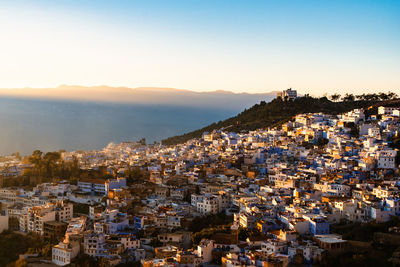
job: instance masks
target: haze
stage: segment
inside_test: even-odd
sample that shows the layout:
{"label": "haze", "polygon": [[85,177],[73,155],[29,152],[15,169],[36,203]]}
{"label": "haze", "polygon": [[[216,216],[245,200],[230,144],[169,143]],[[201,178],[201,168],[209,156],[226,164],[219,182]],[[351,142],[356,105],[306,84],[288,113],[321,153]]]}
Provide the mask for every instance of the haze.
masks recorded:
{"label": "haze", "polygon": [[115,103],[149,105],[164,105],[178,107],[196,107],[204,109],[209,108],[216,111],[220,109],[238,112],[253,105],[261,101],[268,101],[275,97],[275,92],[259,94],[235,93],[227,91],[197,92],[189,90],[170,88],[144,87],[137,88],[98,86],[90,87],[62,85],[55,88],[28,88],[6,89],[0,89],[0,97],[45,99],[54,100],[65,100]]}
{"label": "haze", "polygon": [[260,93],[292,87],[298,89],[300,93],[320,94],[338,92],[364,93],[382,91],[398,91],[400,87],[399,75],[400,71],[400,2],[394,1],[180,1],[7,1],[0,4],[0,88],[19,88],[24,87],[43,88],[56,87],[60,84],[75,84],[87,86],[102,84],[117,87],[151,87],[186,88],[199,91],[227,90],[237,92],[256,92]]}

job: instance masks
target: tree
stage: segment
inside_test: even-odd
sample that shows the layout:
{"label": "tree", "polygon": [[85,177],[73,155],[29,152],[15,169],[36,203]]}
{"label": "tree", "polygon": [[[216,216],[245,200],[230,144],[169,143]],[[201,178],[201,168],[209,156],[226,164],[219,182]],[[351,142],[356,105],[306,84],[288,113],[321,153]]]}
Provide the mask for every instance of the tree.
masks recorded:
{"label": "tree", "polygon": [[246,228],[240,227],[239,232],[239,240],[246,240],[249,236],[249,230]]}
{"label": "tree", "polygon": [[[19,255],[25,253],[30,250],[31,251],[39,251],[44,245],[44,241],[41,236],[34,234],[30,234],[24,235],[8,231],[5,231],[0,234],[0,266],[6,266],[12,262],[17,260]],[[24,264],[21,260],[20,262],[16,262],[9,266],[24,266]],[[20,265],[15,265],[15,263],[19,264]]]}
{"label": "tree", "polygon": [[378,100],[379,100],[379,95],[374,93],[375,94],[370,94],[370,99],[375,101]]}
{"label": "tree", "polygon": [[41,248],[41,254],[44,256],[51,256],[52,252],[52,247],[54,246],[50,243],[45,245]]}
{"label": "tree", "polygon": [[319,138],[317,141],[317,145],[320,147],[322,147],[326,145],[329,141],[328,139],[324,138],[320,137],[322,138]]}
{"label": "tree", "polygon": [[26,267],[27,265],[27,263],[25,259],[23,258],[21,258],[17,260],[16,261],[11,263],[6,266],[8,267]]}
{"label": "tree", "polygon": [[127,169],[124,174],[127,178],[127,180],[128,184],[132,184],[135,181],[142,180],[144,176],[139,166],[129,167],[128,165]]}
{"label": "tree", "polygon": [[355,98],[353,94],[346,93],[344,97],[342,98],[344,102],[350,102],[354,101]]}
{"label": "tree", "polygon": [[366,94],[365,93],[361,95],[355,95],[355,99],[358,100],[366,100],[365,96],[366,98]]}
{"label": "tree", "polygon": [[340,96],[342,95],[335,93],[337,94],[334,94],[330,96],[331,100],[335,102],[340,99]]}
{"label": "tree", "polygon": [[109,267],[110,265],[109,261],[107,259],[103,257],[100,259],[99,266],[100,267]]}
{"label": "tree", "polygon": [[80,253],[76,259],[76,266],[85,267],[98,266],[99,264],[99,263],[95,258],[90,256],[86,254]]}
{"label": "tree", "polygon": [[139,140],[139,143],[142,145],[146,145],[146,138],[143,138]]}
{"label": "tree", "polygon": [[350,135],[354,137],[359,137],[359,130],[357,126],[354,122],[346,122],[344,126],[348,128],[350,128]]}
{"label": "tree", "polygon": [[45,166],[45,174],[46,178],[50,178],[54,177],[57,172],[59,173],[58,167],[57,164],[58,164],[61,157],[59,152],[49,152],[45,154],[43,158],[43,162]]}
{"label": "tree", "polygon": [[398,98],[398,95],[396,93],[389,91],[387,95],[388,95],[389,99],[394,99]]}
{"label": "tree", "polygon": [[389,96],[386,94],[382,92],[378,94],[380,95],[379,96],[380,100],[384,100],[382,101],[387,100],[389,99]]}
{"label": "tree", "polygon": [[39,151],[41,150],[36,150],[34,151],[33,151],[31,156],[28,159],[30,163],[35,164],[39,164],[41,161],[43,152]]}
{"label": "tree", "polygon": [[16,152],[11,155],[17,158],[17,159],[21,160],[22,158],[19,152]]}

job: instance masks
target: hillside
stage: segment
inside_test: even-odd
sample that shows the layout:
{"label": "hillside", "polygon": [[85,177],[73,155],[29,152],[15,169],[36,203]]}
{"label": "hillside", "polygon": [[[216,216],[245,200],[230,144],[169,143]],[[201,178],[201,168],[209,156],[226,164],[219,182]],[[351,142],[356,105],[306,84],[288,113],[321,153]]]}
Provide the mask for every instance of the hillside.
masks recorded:
{"label": "hillside", "polygon": [[202,133],[224,128],[232,132],[249,131],[265,127],[269,127],[289,120],[297,114],[306,113],[315,113],[322,112],[328,114],[337,114],[349,111],[356,108],[361,108],[376,107],[376,104],[387,103],[388,105],[393,104],[398,104],[400,100],[392,100],[383,102],[376,100],[366,100],[339,102],[332,102],[325,97],[319,98],[313,98],[308,96],[304,96],[292,101],[286,102],[279,99],[275,99],[268,103],[262,101],[250,108],[245,110],[239,114],[226,120],[217,122],[195,131],[178,136],[171,137],[161,141],[163,145],[172,145],[185,142],[190,139],[201,137]]}

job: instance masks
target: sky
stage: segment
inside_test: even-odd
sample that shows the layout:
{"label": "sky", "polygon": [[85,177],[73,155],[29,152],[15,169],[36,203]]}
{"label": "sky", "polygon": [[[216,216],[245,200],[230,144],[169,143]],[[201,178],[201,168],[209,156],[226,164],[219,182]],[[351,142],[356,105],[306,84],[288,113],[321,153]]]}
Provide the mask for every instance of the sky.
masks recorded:
{"label": "sky", "polygon": [[0,1],[0,88],[42,87],[55,87],[62,84],[91,86],[101,85],[135,87],[150,86],[180,88],[200,91],[229,90],[235,92],[261,93],[293,87],[301,92],[316,95],[338,92],[364,93],[390,90],[400,93],[400,1],[370,0],[301,1],[211,0],[195,0],[98,1],[34,1]]}

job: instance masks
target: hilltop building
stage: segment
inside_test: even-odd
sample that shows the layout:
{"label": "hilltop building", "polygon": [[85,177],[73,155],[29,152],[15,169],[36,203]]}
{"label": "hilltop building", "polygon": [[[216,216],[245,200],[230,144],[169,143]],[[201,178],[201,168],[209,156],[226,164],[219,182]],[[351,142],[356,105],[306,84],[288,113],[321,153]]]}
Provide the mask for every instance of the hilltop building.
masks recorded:
{"label": "hilltop building", "polygon": [[277,93],[277,97],[281,97],[284,100],[293,100],[297,98],[297,90],[293,90],[290,88],[286,90],[284,90],[281,92]]}

